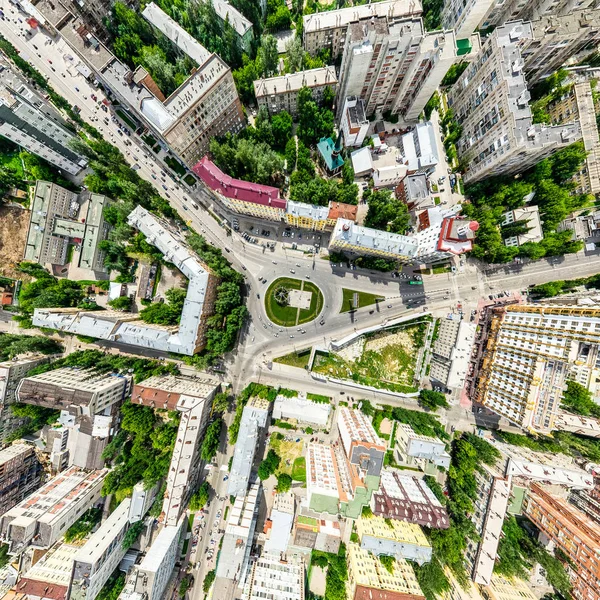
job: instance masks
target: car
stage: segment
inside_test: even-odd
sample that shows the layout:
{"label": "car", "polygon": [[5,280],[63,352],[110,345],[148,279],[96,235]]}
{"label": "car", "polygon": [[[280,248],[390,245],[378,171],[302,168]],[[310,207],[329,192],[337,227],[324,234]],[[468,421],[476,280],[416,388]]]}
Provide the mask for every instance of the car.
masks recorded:
{"label": "car", "polygon": [[390,304],[388,305],[387,306],[388,309],[392,308],[392,304]]}
{"label": "car", "polygon": [[[227,474],[225,477],[224,475],[223,481],[227,481],[229,478]],[[217,513],[218,516],[221,516],[219,515],[221,514]]]}
{"label": "car", "polygon": [[369,313],[369,314],[373,314],[375,311],[374,310],[370,310]]}
{"label": "car", "polygon": [[291,269],[290,268],[290,273],[293,274],[295,274],[295,270]]}
{"label": "car", "polygon": [[307,274],[306,277],[308,279],[310,279],[310,275]]}
{"label": "car", "polygon": [[244,265],[242,265],[242,268],[244,271],[247,270],[246,266]]}
{"label": "car", "polygon": [[260,298],[260,294],[256,293],[258,294],[256,295],[259,300]]}

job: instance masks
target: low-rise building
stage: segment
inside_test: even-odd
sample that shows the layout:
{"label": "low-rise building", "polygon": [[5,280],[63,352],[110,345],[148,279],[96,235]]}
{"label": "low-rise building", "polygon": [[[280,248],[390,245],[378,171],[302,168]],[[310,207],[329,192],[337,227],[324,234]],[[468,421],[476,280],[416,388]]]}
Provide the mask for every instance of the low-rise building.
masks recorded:
{"label": "low-rise building", "polygon": [[329,89],[334,97],[338,81],[334,65],[320,68],[312,69],[254,81],[254,89],[259,109],[265,107],[269,114],[273,115],[285,110],[296,118],[298,113],[298,93],[305,87],[311,90],[313,100],[319,104],[323,103],[325,91]]}
{"label": "low-rise building", "polygon": [[409,211],[435,207],[435,203],[429,191],[427,176],[423,173],[406,176],[395,189],[396,196],[406,204]]}
{"label": "low-rise building", "polygon": [[515,233],[515,235],[510,235],[504,238],[504,244],[507,246],[520,246],[528,242],[536,243],[541,241],[543,238],[542,226],[538,206],[525,206],[503,213],[502,218],[501,227],[518,227],[521,225],[528,230],[524,232]]}
{"label": "low-rise building", "polygon": [[180,233],[163,220],[153,215],[138,205],[128,217],[128,223],[145,235],[148,242],[159,250],[167,260],[175,265],[188,280],[187,293],[178,327],[144,323],[136,314],[112,310],[100,311],[88,311],[77,308],[57,308],[35,309],[33,319],[34,325],[81,335],[88,335],[104,340],[117,341],[122,344],[181,354],[192,355],[205,347],[208,318],[214,313],[214,301],[219,280],[205,263],[188,247]]}
{"label": "low-rise building", "polygon": [[344,147],[361,147],[368,132],[370,123],[366,116],[365,107],[363,100],[355,96],[345,98],[343,108],[341,112],[340,123],[341,132],[343,133]]}
{"label": "low-rise building", "polygon": [[273,419],[292,419],[302,423],[308,423],[323,427],[327,425],[331,411],[331,403],[315,402],[308,399],[306,393],[299,392],[297,396],[291,397],[282,395],[278,395],[274,403],[273,414]]}
{"label": "low-rise building", "polygon": [[439,157],[436,142],[436,133],[432,121],[427,121],[418,124],[409,132],[400,137],[402,153],[409,174],[420,173],[431,173],[439,162]]}
{"label": "low-rise building", "polygon": [[103,218],[103,210],[110,202],[105,196],[86,191],[79,194],[70,191],[54,183],[38,180],[32,194],[30,221],[24,257],[25,261],[61,266],[67,264],[69,244],[75,246],[71,264],[89,272],[107,273],[104,263],[105,252],[100,249],[100,243],[108,237],[111,227]]}
{"label": "low-rise building", "polygon": [[101,499],[100,493],[107,470],[87,471],[74,466],[59,474],[34,493],[3,515],[0,520],[0,535],[3,541],[8,543],[10,554],[18,554],[29,547],[47,549],[59,540],[67,529],[87,510]]}
{"label": "low-rise building", "polygon": [[356,531],[359,538],[361,548],[377,555],[386,555],[413,561],[421,565],[431,561],[432,549],[420,526],[415,524],[393,519],[385,519],[379,516],[373,516],[369,518],[361,517],[355,523]]}
{"label": "low-rise building", "polygon": [[247,570],[255,531],[259,505],[259,496],[261,492],[261,483],[259,479],[254,479],[250,484],[247,494],[236,498],[235,502],[230,512],[226,527],[219,561],[217,567],[217,577],[221,577],[238,582],[240,586],[246,579]]}
{"label": "low-rise building", "polygon": [[266,426],[269,413],[270,403],[267,399],[252,397],[243,409],[236,445],[234,449],[233,459],[229,475],[228,494],[240,497],[246,497],[255,454],[261,429]]}
{"label": "low-rise building", "polygon": [[40,487],[44,476],[44,470],[33,446],[25,443],[17,443],[0,451],[0,515],[4,514]]}
{"label": "low-rise building", "polygon": [[537,600],[538,596],[537,597],[525,581],[517,577],[511,578],[495,573],[492,577],[490,585],[483,588],[482,593],[484,600],[513,600],[518,598],[520,600]]}
{"label": "low-rise building", "polygon": [[402,472],[394,469],[384,469],[381,474],[380,488],[373,495],[371,501],[371,508],[374,514],[383,518],[396,519],[413,523],[430,528],[445,529],[449,527],[449,521],[447,512],[435,495],[422,479],[402,474]]}
{"label": "low-rise building", "polygon": [[343,219],[355,222],[357,218],[357,214],[358,206],[336,202],[329,202],[329,212],[327,218],[327,227],[333,229],[336,224],[338,219]]}
{"label": "low-rise building", "polygon": [[213,0],[213,6],[216,13],[223,22],[229,23],[235,32],[240,42],[242,48],[245,52],[249,52],[254,38],[253,33],[253,27],[251,22],[247,19],[233,6],[226,0]]}
{"label": "low-rise building", "polygon": [[279,189],[274,187],[252,183],[246,181],[235,179],[224,173],[205,155],[193,168],[192,170],[229,210],[238,213],[281,222],[285,218],[286,201],[280,197]]}
{"label": "low-rise building", "polygon": [[398,460],[409,465],[417,465],[425,471],[429,471],[431,466],[435,468],[440,467],[448,468],[450,464],[451,458],[446,449],[446,444],[436,437],[426,436],[415,433],[413,429],[410,425],[403,423],[397,423],[395,431],[396,443],[395,448]]}
{"label": "low-rise building", "polygon": [[27,373],[32,369],[59,357],[55,356],[36,354],[25,357],[16,357],[12,360],[0,362],[0,446],[4,446],[12,432],[24,423],[24,419],[14,416],[9,405],[17,401],[16,394],[17,388],[20,382]]}
{"label": "low-rise building", "polygon": [[373,167],[370,147],[366,146],[357,150],[356,150],[351,153],[351,158],[353,170],[356,177],[367,177],[371,175],[373,171]]}
{"label": "low-rise building", "polygon": [[295,496],[291,491],[286,493],[279,493],[275,495],[272,509],[268,523],[268,537],[264,546],[264,551],[278,556],[286,553],[288,546],[294,519],[294,502]]}
{"label": "low-rise building", "polygon": [[263,600],[267,597],[271,600],[304,600],[305,596],[304,582],[305,578],[305,570],[303,561],[299,557],[293,556],[282,557],[278,554],[272,554],[265,551],[253,564],[249,576],[249,584],[248,593],[244,596],[249,600]]}
{"label": "low-rise building", "polygon": [[285,220],[287,224],[296,227],[307,229],[314,231],[324,231],[328,221],[328,217],[330,210],[328,206],[321,206],[288,200],[285,213]]}
{"label": "low-rise building", "polygon": [[413,569],[405,559],[395,559],[392,573],[389,572],[378,557],[354,543],[350,543],[347,547],[346,558],[347,556],[348,577],[346,585],[347,600],[366,600],[372,598],[384,598],[388,600],[424,600],[424,596],[418,583]]}
{"label": "low-rise building", "polygon": [[317,144],[317,149],[319,153],[322,165],[326,170],[329,175],[334,175],[340,172],[344,164],[344,160],[341,154],[343,137],[339,134],[334,144],[333,140],[329,137],[327,138],[323,137]]}

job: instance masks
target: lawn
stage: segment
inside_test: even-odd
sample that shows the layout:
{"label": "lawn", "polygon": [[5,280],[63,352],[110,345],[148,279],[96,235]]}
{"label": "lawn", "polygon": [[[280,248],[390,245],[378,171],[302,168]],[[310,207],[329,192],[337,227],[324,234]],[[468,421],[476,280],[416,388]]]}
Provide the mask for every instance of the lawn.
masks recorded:
{"label": "lawn", "polygon": [[[385,300],[384,296],[343,288],[342,291],[343,294],[342,305],[339,313],[348,312],[357,308],[362,308],[371,305],[376,304],[377,301]],[[356,293],[358,296],[358,306],[353,306],[353,298]]]}
{"label": "lawn", "polygon": [[116,112],[120,119],[124,121],[134,132],[138,127],[132,119],[123,111],[117,108]]}
{"label": "lawn", "polygon": [[197,184],[197,181],[192,175],[188,173],[183,179],[185,183],[191,186],[195,185],[196,182]]}
{"label": "lawn", "polygon": [[22,162],[18,151],[13,153],[0,153],[0,165],[6,168],[10,168],[15,171],[15,172],[20,179],[24,179],[24,174]]}
{"label": "lawn", "polygon": [[[313,283],[291,278],[279,278],[270,285],[265,295],[265,308],[269,319],[275,324],[287,327],[291,327],[311,321],[315,319],[321,311],[323,307],[323,296],[317,286]],[[277,303],[274,295],[275,291],[282,287],[292,290],[312,291],[310,309],[301,309],[289,306],[283,306]]]}
{"label": "lawn", "polygon": [[166,164],[170,167],[172,171],[181,176],[183,176],[186,174],[186,170],[177,160],[172,157],[166,157],[165,160]]}
{"label": "lawn", "polygon": [[301,456],[296,459],[293,464],[293,469],[292,467],[291,475],[293,480],[302,482],[306,482],[306,462],[305,458]]}
{"label": "lawn", "polygon": [[297,353],[293,352],[289,354],[274,359],[274,362],[294,367],[301,368],[307,368],[309,361],[311,352],[311,348],[308,348]]}
{"label": "lawn", "polygon": [[294,478],[293,472],[296,467],[296,461],[300,458],[304,461],[302,456],[303,446],[303,440],[297,443],[278,439],[275,439],[275,436],[271,436],[269,446],[281,457],[281,461],[279,467],[276,472],[276,474],[286,473]]}

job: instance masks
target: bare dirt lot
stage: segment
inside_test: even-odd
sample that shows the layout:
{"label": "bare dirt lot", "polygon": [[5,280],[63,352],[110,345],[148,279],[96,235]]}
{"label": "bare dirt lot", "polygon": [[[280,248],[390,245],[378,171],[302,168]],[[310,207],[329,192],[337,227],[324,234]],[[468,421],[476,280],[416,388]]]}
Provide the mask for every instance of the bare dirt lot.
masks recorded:
{"label": "bare dirt lot", "polygon": [[29,211],[20,208],[0,205],[0,275],[13,278],[17,278],[21,276],[16,269],[18,265],[23,259],[28,229],[29,219]]}

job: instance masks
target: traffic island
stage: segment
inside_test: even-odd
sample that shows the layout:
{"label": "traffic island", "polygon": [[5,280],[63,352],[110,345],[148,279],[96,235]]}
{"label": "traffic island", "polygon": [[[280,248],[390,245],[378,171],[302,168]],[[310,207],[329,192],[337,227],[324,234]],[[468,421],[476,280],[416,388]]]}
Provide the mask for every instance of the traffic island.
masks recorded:
{"label": "traffic island", "polygon": [[314,283],[292,278],[279,278],[272,282],[267,290],[265,297],[265,309],[268,317],[274,324],[286,327],[293,327],[315,320],[323,308],[324,301],[322,293]]}

